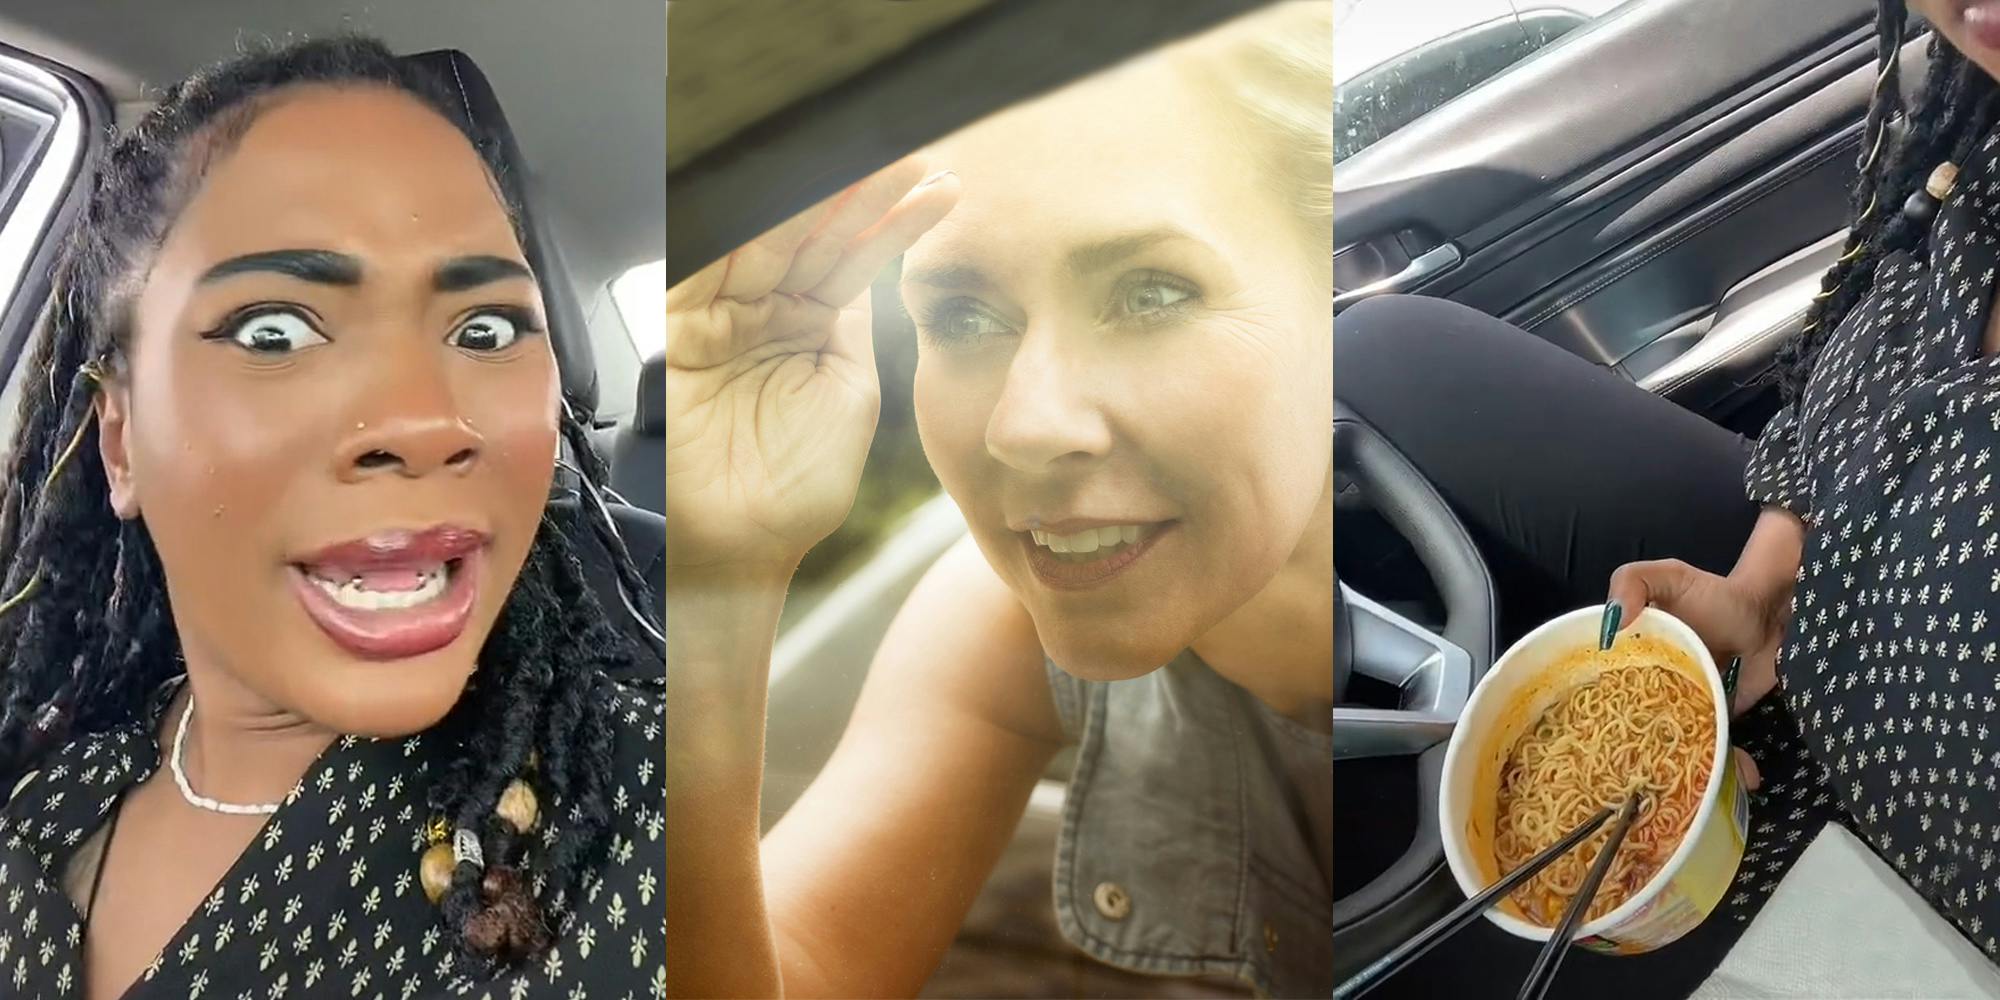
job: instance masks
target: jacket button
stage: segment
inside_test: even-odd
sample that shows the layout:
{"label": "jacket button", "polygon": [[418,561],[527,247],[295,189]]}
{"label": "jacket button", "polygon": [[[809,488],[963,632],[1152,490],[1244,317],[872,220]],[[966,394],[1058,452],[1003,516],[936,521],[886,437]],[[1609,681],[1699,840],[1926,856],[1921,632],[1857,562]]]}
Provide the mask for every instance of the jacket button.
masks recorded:
{"label": "jacket button", "polygon": [[1131,900],[1127,892],[1118,884],[1111,882],[1103,882],[1096,886],[1093,895],[1095,906],[1102,916],[1114,921],[1123,920],[1130,912]]}

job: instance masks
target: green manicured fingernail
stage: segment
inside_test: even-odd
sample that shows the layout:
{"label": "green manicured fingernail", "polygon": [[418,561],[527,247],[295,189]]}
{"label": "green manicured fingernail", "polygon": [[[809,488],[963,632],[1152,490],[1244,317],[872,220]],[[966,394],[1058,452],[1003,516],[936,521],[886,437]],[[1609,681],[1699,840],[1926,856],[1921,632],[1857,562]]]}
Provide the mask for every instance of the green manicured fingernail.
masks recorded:
{"label": "green manicured fingernail", "polygon": [[1604,609],[1600,633],[1600,650],[1609,650],[1612,646],[1622,620],[1622,606],[1616,602],[1609,602]]}

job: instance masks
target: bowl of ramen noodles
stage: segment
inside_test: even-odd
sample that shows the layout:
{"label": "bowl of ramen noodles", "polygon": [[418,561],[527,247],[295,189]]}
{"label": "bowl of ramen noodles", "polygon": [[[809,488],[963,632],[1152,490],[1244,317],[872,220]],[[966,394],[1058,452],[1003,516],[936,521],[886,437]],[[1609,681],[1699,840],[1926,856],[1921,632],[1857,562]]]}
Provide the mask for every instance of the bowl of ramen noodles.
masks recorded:
{"label": "bowl of ramen noodles", "polygon": [[[1573,611],[1537,629],[1506,652],[1476,687],[1448,745],[1440,794],[1446,861],[1468,897],[1486,888],[1582,824],[1601,809],[1640,795],[1640,808],[1578,930],[1577,944],[1603,954],[1635,954],[1660,949],[1693,929],[1722,902],[1743,854],[1748,802],[1729,751],[1728,701],[1712,656],[1692,629],[1663,611],[1648,609],[1621,633],[1609,651],[1597,648],[1602,606]],[[1505,930],[1525,938],[1546,941],[1610,835],[1610,822],[1488,910],[1486,916]]]}

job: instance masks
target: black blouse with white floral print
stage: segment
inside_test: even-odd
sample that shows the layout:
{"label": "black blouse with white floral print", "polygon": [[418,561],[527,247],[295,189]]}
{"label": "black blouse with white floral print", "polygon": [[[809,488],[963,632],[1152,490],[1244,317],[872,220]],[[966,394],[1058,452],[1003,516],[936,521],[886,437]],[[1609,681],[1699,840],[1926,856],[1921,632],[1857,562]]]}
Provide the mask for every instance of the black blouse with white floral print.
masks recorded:
{"label": "black blouse with white floral print", "polygon": [[[440,911],[427,900],[417,876],[430,768],[444,766],[434,737],[424,734],[396,741],[344,737],[329,746],[295,790],[126,996],[131,1000],[274,1000],[329,997],[397,999],[450,996],[512,1000],[636,1000],[664,995],[662,699],[659,693],[606,683],[603,708],[617,729],[615,769],[608,787],[613,829],[608,855],[576,897],[554,907],[555,943],[543,956],[491,978],[470,978],[447,938]],[[59,876],[72,856],[102,824],[120,795],[151,775],[161,762],[157,721],[177,684],[163,689],[144,723],[76,740],[49,754],[0,811],[0,997],[65,998],[82,997],[82,927]],[[546,806],[540,834],[552,842],[566,811],[561,801]]]}
{"label": "black blouse with white floral print", "polygon": [[[1766,845],[1802,803],[1828,806],[1991,959],[2000,951],[2000,671],[2000,460],[2000,357],[1981,356],[2000,259],[2000,134],[1979,144],[1940,210],[1924,257],[1894,253],[1879,263],[1870,292],[1826,342],[1800,401],[1781,412],[1763,434],[1746,475],[1751,499],[1792,510],[1810,525],[1779,664],[1780,692],[1762,708],[1789,716],[1799,742],[1783,766],[1798,773],[1782,804],[1756,810]],[[1768,891],[1796,849],[1777,866],[1738,889]]]}

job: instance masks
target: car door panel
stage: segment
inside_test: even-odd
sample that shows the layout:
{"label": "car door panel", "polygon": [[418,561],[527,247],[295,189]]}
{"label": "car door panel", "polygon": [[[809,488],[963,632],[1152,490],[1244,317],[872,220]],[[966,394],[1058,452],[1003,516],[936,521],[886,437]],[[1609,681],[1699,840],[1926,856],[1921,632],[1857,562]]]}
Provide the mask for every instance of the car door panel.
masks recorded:
{"label": "car door panel", "polygon": [[[1648,0],[1613,17],[1345,161],[1336,170],[1336,310],[1438,248],[1449,247],[1460,263],[1431,275],[1418,289],[1498,315],[1717,418],[1757,396],[1739,390],[1756,381],[1785,333],[1783,317],[1804,310],[1759,302],[1762,294],[1798,295],[1798,281],[1751,281],[1781,261],[1818,260],[1805,252],[1839,229],[1848,210],[1863,111],[1875,79],[1870,4],[1845,0],[1779,0],[1754,6],[1701,0]],[[1921,78],[1921,40],[1904,50],[1904,86]],[[1724,338],[1701,347],[1715,330]]]}
{"label": "car door panel", "polygon": [[[1749,342],[1765,347],[1760,356],[1766,363],[1788,329],[1759,326],[1769,310],[1752,308],[1755,295],[1778,291],[1787,297],[1790,328],[1794,330],[1821,274],[1838,250],[1798,256],[1801,249],[1827,242],[1846,210],[1860,138],[1858,116],[1876,75],[1872,64],[1864,64],[1736,134],[1660,183],[1626,195],[1565,235],[1548,240],[1481,277],[1492,289],[1482,296],[1474,283],[1453,296],[1485,308],[1601,364],[1611,365],[1699,411],[1719,416],[1751,398],[1737,391],[1762,372],[1747,370],[1744,331],[1758,327]],[[1718,369],[1673,362],[1700,343],[1706,326],[1716,323],[1725,301],[1735,318],[1719,327],[1731,339],[1696,356],[1729,363]],[[1522,274],[1524,263],[1537,260],[1553,270],[1596,250],[1600,256],[1524,300],[1507,304],[1546,275]],[[1788,262],[1786,282],[1750,280],[1779,261]],[[1710,373],[1729,376],[1718,386],[1699,385]],[[1906,56],[1919,65],[1921,42],[1912,42]],[[1563,244],[1580,239],[1596,243],[1572,251]],[[1668,364],[1674,369],[1658,380],[1648,377]]]}
{"label": "car door panel", "polygon": [[[1629,240],[1524,299],[1508,304],[1524,286],[1576,257],[1598,221],[1586,219],[1575,239],[1552,239],[1494,270],[1452,297],[1487,310],[1601,364],[1617,365],[1659,338],[1714,310],[1729,289],[1773,262],[1837,230],[1853,181],[1854,136],[1845,135],[1812,145],[1733,184],[1704,196],[1643,236]],[[1602,214],[1615,217],[1622,205],[1613,203]],[[1541,263],[1542,274],[1521,273]]]}
{"label": "car door panel", "polygon": [[1757,394],[1761,379],[1781,344],[1798,329],[1825,273],[1843,249],[1846,233],[1843,229],[1785,257],[1732,288],[1713,312],[1626,358],[1621,367],[1642,386],[1699,413],[1736,413]]}
{"label": "car door panel", "polygon": [[[1573,206],[1583,192],[1816,66],[1832,53],[1865,41],[1870,5],[1863,0],[1772,0],[1752,6],[1706,0],[1650,0],[1559,42],[1557,46],[1346,160],[1335,169],[1337,241],[1343,248],[1408,230],[1458,242],[1470,254],[1519,230],[1536,217]],[[1662,53],[1694,53],[1702,58],[1661,58]]]}

